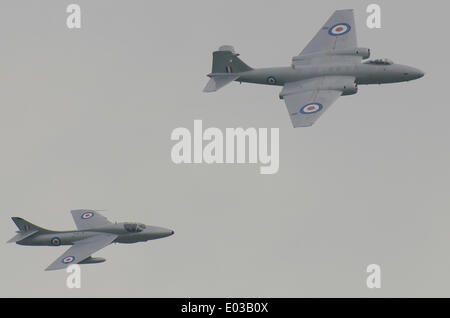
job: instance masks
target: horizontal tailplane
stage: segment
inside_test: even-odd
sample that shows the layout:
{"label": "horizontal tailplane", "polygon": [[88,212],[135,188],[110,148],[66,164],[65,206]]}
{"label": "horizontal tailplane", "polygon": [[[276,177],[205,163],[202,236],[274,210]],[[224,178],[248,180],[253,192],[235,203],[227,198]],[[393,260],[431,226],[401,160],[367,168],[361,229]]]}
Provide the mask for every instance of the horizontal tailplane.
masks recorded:
{"label": "horizontal tailplane", "polygon": [[17,232],[17,233],[14,237],[7,241],[7,243],[15,243],[23,240],[28,237],[29,237],[38,232],[38,230],[33,230],[35,231],[21,232]]}
{"label": "horizontal tailplane", "polygon": [[210,75],[210,79],[204,89],[203,92],[214,92],[225,86],[238,78],[239,78],[239,76],[230,74],[231,75]]}
{"label": "horizontal tailplane", "polygon": [[11,218],[16,225],[19,230],[16,235],[7,242],[8,243],[18,242],[28,237],[29,237],[38,232],[43,233],[51,233],[51,231],[45,229],[35,225],[29,222],[22,218],[18,217],[13,217]]}

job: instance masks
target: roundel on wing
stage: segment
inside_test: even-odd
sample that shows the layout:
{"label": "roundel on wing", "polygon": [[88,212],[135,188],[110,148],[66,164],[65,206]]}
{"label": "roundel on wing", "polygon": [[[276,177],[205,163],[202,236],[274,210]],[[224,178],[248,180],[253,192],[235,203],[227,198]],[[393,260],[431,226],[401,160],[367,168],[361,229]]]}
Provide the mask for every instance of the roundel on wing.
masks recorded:
{"label": "roundel on wing", "polygon": [[329,35],[334,36],[340,36],[350,32],[351,28],[351,27],[349,24],[345,23],[338,23],[331,27],[328,31]]}
{"label": "roundel on wing", "polygon": [[323,105],[319,103],[311,103],[304,106],[300,109],[300,112],[304,114],[312,114],[321,111],[323,107]]}
{"label": "roundel on wing", "polygon": [[74,256],[68,256],[62,259],[62,263],[67,264],[72,262],[76,259],[75,258]]}
{"label": "roundel on wing", "polygon": [[94,216],[94,212],[86,212],[82,214],[81,217],[83,219],[88,219]]}

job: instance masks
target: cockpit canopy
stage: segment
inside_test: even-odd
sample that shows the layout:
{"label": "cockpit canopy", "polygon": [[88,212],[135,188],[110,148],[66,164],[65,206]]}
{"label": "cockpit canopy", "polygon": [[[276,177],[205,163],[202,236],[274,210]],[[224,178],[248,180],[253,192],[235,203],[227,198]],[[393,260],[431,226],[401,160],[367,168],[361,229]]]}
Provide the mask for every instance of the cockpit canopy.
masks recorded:
{"label": "cockpit canopy", "polygon": [[365,64],[369,64],[382,65],[391,65],[395,63],[392,60],[385,58],[381,59],[370,60],[363,63]]}
{"label": "cockpit canopy", "polygon": [[146,227],[144,224],[140,223],[124,223],[124,227],[126,231],[131,233],[135,233],[143,231]]}

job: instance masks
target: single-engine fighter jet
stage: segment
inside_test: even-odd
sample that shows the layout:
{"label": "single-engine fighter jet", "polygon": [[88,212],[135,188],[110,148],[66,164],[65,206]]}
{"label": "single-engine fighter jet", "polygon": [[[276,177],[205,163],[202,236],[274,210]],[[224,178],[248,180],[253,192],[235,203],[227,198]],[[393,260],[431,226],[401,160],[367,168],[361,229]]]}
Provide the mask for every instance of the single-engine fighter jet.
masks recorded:
{"label": "single-engine fighter jet", "polygon": [[421,70],[408,66],[397,64],[388,59],[379,59],[361,62],[370,57],[370,49],[357,47],[356,31],[353,10],[337,10],[333,14],[301,53],[292,59],[292,65],[288,67],[253,69],[239,59],[232,46],[221,46],[218,51],[213,52],[212,73],[208,74],[210,78],[203,92],[213,92],[233,81],[283,86],[279,97],[285,101],[292,123],[294,127],[302,127],[311,126],[328,108],[340,96],[356,94],[359,84],[378,84],[408,81],[420,78],[425,75]]}
{"label": "single-engine fighter jet", "polygon": [[165,228],[145,225],[141,223],[112,223],[98,212],[94,210],[72,210],[71,212],[78,230],[72,231],[52,231],[37,226],[19,217],[12,217],[13,221],[19,229],[18,234],[9,240],[8,243],[14,242],[20,245],[39,246],[49,246],[72,245],[69,249],[45,269],[48,270],[56,270],[65,268],[72,264],[79,264],[100,263],[105,261],[105,258],[93,257],[90,255],[112,243],[131,243],[142,242],[166,237],[174,234],[174,231]]}

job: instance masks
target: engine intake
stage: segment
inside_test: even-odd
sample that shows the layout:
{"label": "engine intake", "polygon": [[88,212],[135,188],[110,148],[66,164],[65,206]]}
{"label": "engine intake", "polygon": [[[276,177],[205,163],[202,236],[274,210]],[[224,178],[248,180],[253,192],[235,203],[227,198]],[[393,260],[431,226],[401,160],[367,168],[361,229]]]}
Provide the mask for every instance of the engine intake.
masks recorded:
{"label": "engine intake", "polygon": [[358,87],[356,83],[354,81],[353,83],[345,85],[344,84],[344,88],[342,96],[351,95],[356,94],[358,91]]}
{"label": "engine intake", "polygon": [[344,82],[346,83],[333,84],[322,88],[322,89],[329,90],[334,90],[343,91],[342,96],[351,95],[356,94],[358,90],[358,87],[356,83],[354,82]]}

